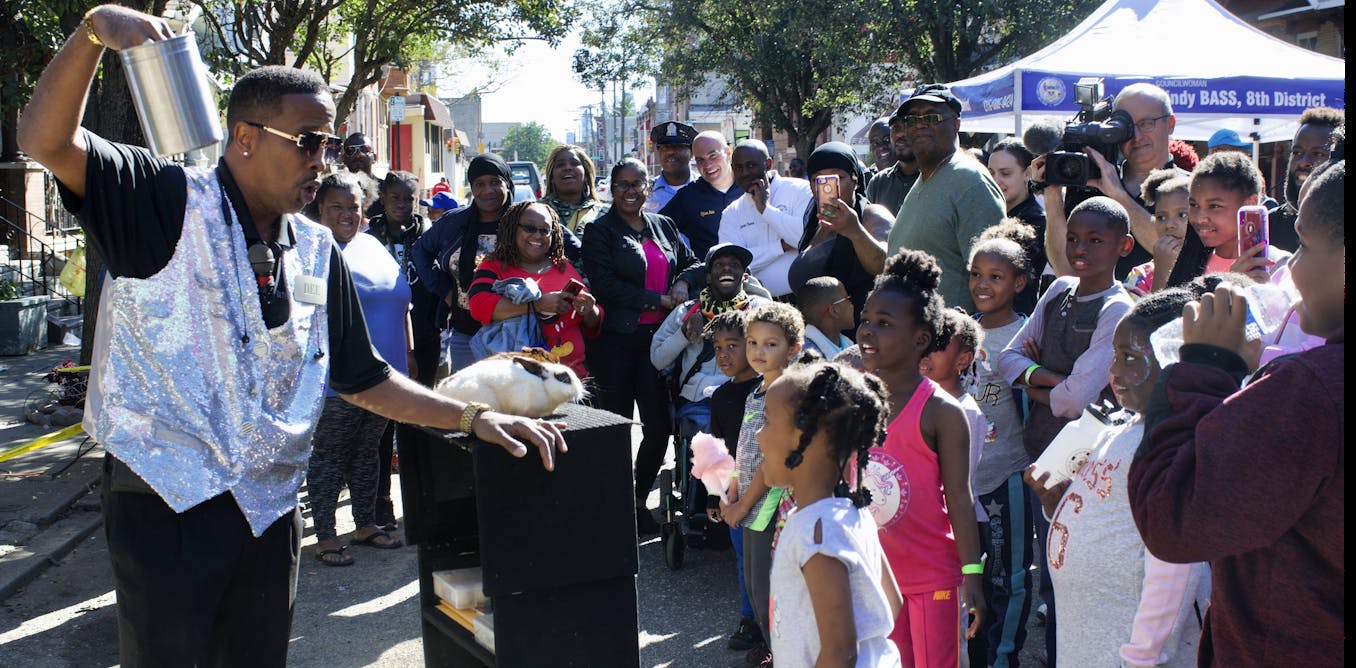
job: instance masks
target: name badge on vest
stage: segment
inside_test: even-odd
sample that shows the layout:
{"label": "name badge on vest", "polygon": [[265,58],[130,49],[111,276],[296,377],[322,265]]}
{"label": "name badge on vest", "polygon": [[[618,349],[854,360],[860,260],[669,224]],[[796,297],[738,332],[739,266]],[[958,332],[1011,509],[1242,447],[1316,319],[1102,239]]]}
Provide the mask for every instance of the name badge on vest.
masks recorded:
{"label": "name badge on vest", "polygon": [[327,285],[324,279],[304,275],[297,278],[294,294],[296,301],[321,306],[325,306],[327,299]]}

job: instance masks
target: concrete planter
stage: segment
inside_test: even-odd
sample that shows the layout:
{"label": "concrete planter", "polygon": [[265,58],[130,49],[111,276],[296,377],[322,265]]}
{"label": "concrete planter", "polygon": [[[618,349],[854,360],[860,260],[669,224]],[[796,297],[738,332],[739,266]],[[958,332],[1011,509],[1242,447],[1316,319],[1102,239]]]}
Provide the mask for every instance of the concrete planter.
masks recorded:
{"label": "concrete planter", "polygon": [[47,324],[46,313],[49,296],[31,296],[0,301],[0,355],[11,356],[28,354],[46,345],[47,339]]}

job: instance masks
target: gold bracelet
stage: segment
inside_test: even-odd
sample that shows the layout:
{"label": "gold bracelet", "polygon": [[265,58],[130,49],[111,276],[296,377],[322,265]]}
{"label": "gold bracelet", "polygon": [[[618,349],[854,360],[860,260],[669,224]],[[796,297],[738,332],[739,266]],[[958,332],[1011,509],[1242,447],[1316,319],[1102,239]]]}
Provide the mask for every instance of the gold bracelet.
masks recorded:
{"label": "gold bracelet", "polygon": [[98,5],[88,10],[84,15],[82,19],[82,24],[86,33],[86,35],[90,42],[99,47],[107,47],[99,38],[95,32],[92,17],[93,13],[98,9]]}
{"label": "gold bracelet", "polygon": [[473,424],[476,418],[482,413],[491,410],[490,406],[486,404],[478,402],[468,402],[462,413],[459,427],[460,431],[469,435],[474,435]]}

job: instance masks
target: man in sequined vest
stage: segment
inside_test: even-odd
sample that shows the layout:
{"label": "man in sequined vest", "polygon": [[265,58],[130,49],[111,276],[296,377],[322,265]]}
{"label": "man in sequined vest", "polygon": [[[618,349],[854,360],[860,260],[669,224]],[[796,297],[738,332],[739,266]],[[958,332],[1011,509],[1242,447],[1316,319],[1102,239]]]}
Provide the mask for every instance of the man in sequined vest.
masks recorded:
{"label": "man in sequined vest", "polygon": [[322,171],[341,145],[333,130],[335,109],[327,84],[313,73],[282,67],[261,68],[237,80],[228,105],[226,154],[213,170],[185,169],[138,148],[109,142],[79,127],[88,87],[105,47],[117,50],[173,36],[164,20],[111,4],[92,9],[43,74],[19,125],[19,144],[57,177],[64,205],[80,218],[90,244],[105,258],[110,275],[101,301],[85,427],[105,448],[105,524],[117,595],[121,664],[128,666],[228,665],[277,666],[285,665],[302,525],[296,502],[326,381],[349,402],[395,420],[449,429],[466,428],[520,456],[536,446],[549,469],[563,443],[558,425],[499,414],[438,396],[391,369],[374,354],[352,279],[328,231],[296,214],[314,198]]}

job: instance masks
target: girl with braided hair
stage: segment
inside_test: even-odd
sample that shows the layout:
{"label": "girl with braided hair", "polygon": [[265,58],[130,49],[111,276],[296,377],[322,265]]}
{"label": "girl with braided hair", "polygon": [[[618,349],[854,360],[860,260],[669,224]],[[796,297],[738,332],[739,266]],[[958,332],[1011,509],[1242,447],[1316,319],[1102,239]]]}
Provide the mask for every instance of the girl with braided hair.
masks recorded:
{"label": "girl with braided hair", "polygon": [[[900,654],[889,637],[902,604],[892,569],[884,554],[877,525],[866,508],[871,495],[862,483],[869,451],[883,440],[889,411],[884,384],[875,377],[832,362],[792,366],[768,388],[765,409],[766,421],[756,434],[764,458],[763,475],[771,485],[795,488],[795,508],[789,512],[773,559],[770,595],[770,639],[777,664],[822,665],[825,659],[864,667],[901,666]],[[858,487],[850,492],[848,479],[856,478]]]}
{"label": "girl with braided hair", "polygon": [[920,361],[938,347],[944,328],[944,301],[938,291],[942,271],[936,260],[925,252],[903,249],[888,261],[863,309],[857,338],[866,370],[880,377],[888,391],[891,419],[883,446],[872,451],[864,479],[872,494],[871,513],[881,528],[881,542],[891,565],[898,575],[905,604],[890,638],[899,646],[905,666],[958,665],[961,648],[961,615],[973,616],[964,636],[974,638],[986,615],[982,585],[979,538],[974,515],[970,479],[970,425],[958,401],[920,373]]}

